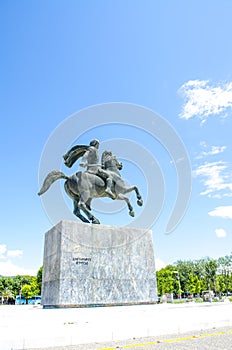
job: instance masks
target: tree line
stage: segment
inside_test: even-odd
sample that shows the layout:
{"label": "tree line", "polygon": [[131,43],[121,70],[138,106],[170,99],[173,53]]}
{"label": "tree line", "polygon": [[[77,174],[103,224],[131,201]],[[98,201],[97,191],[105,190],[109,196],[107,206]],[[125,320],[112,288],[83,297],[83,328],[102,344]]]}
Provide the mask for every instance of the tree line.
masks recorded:
{"label": "tree line", "polygon": [[14,303],[14,302],[16,295],[22,295],[26,300],[36,295],[40,295],[41,293],[42,281],[42,266],[41,266],[38,271],[36,276],[23,275],[19,275],[12,277],[6,277],[2,276],[0,279],[0,297],[5,304]]}
{"label": "tree line", "polygon": [[212,290],[217,296],[228,295],[232,292],[232,253],[224,257],[220,257],[219,259],[213,259],[208,257],[198,260],[176,261],[173,265],[169,265],[156,272],[157,281],[158,295],[162,296],[166,293],[173,293],[177,296],[185,296],[189,294],[199,296],[201,296],[202,292],[208,290]]}

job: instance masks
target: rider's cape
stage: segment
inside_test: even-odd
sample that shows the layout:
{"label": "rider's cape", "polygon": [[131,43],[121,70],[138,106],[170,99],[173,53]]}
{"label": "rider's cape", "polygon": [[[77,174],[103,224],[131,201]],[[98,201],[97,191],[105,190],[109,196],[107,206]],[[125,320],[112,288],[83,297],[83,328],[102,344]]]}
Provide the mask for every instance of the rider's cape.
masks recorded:
{"label": "rider's cape", "polygon": [[77,145],[73,147],[63,156],[64,160],[64,164],[68,167],[71,168],[74,163],[80,158],[84,155],[84,153],[88,150],[90,146],[82,145]]}

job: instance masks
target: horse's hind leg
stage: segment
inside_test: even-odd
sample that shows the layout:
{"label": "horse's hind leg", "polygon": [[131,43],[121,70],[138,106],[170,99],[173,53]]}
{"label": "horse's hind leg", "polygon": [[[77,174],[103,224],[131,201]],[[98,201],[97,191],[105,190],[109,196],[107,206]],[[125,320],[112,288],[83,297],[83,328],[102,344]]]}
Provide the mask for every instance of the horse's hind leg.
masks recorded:
{"label": "horse's hind leg", "polygon": [[86,206],[85,203],[81,202],[83,203],[79,203],[79,207],[87,216],[90,221],[94,224],[100,224],[100,222],[90,211]]}
{"label": "horse's hind leg", "polygon": [[79,209],[81,209],[86,215],[90,221],[94,224],[100,224],[100,222],[91,212],[91,206],[90,208],[91,199],[89,191],[84,191],[84,192],[80,194],[80,199],[78,205]]}
{"label": "horse's hind leg", "polygon": [[132,206],[128,198],[125,196],[121,194],[118,194],[117,197],[118,200],[122,200],[126,201],[129,211],[129,215],[133,217],[134,217],[134,211]]}
{"label": "horse's hind leg", "polygon": [[87,209],[91,211],[91,204],[92,198],[89,198],[85,204],[86,204]]}
{"label": "horse's hind leg", "polygon": [[74,201],[74,208],[73,212],[75,216],[76,216],[81,220],[86,223],[90,223],[90,221],[85,218],[80,212],[79,205],[78,207],[78,202],[76,201]]}

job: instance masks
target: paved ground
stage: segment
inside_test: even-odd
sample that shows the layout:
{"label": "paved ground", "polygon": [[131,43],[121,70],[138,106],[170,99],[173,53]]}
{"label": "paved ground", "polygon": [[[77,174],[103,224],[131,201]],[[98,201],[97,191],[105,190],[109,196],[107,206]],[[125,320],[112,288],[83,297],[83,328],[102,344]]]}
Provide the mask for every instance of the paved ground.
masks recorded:
{"label": "paved ground", "polygon": [[[200,331],[212,329],[216,332],[220,327],[229,327],[228,332],[232,326],[232,303],[204,303],[200,304],[190,303],[177,305],[172,304],[110,307],[84,308],[72,309],[42,309],[41,307],[25,306],[0,306],[0,334],[1,350],[10,350],[59,347],[63,349],[67,347],[84,344],[81,349],[88,349],[87,350],[104,348],[104,344],[109,344],[108,349],[113,343],[128,339],[137,340],[141,338],[154,339],[161,336],[171,334],[177,336],[192,331]],[[125,349],[129,348],[133,349],[132,343],[122,343]],[[158,348],[156,343],[150,345],[163,350],[160,343]],[[179,341],[178,350],[181,349],[180,344],[185,344]],[[86,344],[90,344],[98,346],[94,348]],[[230,338],[230,333],[223,335]],[[224,346],[217,349],[226,349]],[[214,339],[220,339],[215,336]],[[140,349],[137,345],[136,349]],[[151,347],[146,350],[151,350]]]}
{"label": "paved ground", "polygon": [[[199,331],[184,333],[186,334],[176,335],[177,334],[170,335],[142,338],[105,343],[97,343],[76,345],[64,347],[53,347],[42,349],[45,350],[121,350],[125,349],[138,350],[204,350],[231,350],[232,346],[232,327],[227,328],[211,329],[204,331],[199,332]],[[33,349],[27,349],[30,350],[35,350]]]}

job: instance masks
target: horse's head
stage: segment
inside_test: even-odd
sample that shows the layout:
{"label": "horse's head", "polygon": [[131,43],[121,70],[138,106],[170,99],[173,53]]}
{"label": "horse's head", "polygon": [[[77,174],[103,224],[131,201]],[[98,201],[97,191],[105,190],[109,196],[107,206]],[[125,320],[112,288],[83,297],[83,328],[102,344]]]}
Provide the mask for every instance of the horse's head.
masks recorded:
{"label": "horse's head", "polygon": [[112,171],[119,170],[121,170],[123,166],[122,163],[117,160],[116,156],[113,155],[111,151],[106,150],[106,151],[103,152],[102,157],[102,165],[103,169],[108,169]]}

